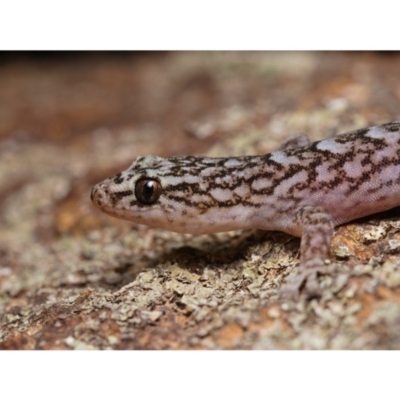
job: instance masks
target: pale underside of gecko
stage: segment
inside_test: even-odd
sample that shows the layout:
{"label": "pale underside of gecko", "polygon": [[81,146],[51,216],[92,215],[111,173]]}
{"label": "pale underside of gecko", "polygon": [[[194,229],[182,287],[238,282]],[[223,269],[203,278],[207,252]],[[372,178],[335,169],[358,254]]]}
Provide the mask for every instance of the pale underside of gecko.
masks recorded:
{"label": "pale underside of gecko", "polygon": [[93,188],[91,196],[93,203],[102,211],[115,217],[130,220],[137,223],[178,232],[198,234],[244,229],[280,230],[301,238],[300,253],[300,267],[304,274],[295,285],[299,286],[307,277],[311,292],[316,288],[315,276],[324,264],[333,235],[333,227],[352,220],[396,207],[400,205],[400,122],[391,122],[384,125],[361,129],[311,144],[304,134],[288,141],[276,152],[258,156],[212,158],[191,156],[164,158],[151,155],[137,158],[128,169],[98,184]]}

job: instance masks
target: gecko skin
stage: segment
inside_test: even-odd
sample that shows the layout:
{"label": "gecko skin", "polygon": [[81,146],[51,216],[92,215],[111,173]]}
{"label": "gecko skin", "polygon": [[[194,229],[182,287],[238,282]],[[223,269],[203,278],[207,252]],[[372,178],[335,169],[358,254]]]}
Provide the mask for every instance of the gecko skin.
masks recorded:
{"label": "gecko skin", "polygon": [[304,135],[288,141],[277,151],[266,155],[222,158],[212,158],[191,156],[166,158],[147,156],[137,158],[128,169],[96,185],[91,192],[92,202],[102,211],[115,217],[173,231],[199,234],[244,229],[280,230],[301,238],[300,253],[300,266],[305,275],[313,275],[309,271],[318,271],[327,257],[335,226],[365,216],[400,206],[400,122],[392,122],[383,125],[357,130],[311,144]]}

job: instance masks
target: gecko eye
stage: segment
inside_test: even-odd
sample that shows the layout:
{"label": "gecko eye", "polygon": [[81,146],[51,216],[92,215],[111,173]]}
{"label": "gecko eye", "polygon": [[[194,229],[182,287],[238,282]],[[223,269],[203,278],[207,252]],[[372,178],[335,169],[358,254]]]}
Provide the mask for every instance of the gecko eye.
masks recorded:
{"label": "gecko eye", "polygon": [[135,188],[135,194],[137,198],[141,203],[149,205],[154,204],[159,198],[162,192],[162,188],[160,182],[154,179],[146,178],[137,181]]}

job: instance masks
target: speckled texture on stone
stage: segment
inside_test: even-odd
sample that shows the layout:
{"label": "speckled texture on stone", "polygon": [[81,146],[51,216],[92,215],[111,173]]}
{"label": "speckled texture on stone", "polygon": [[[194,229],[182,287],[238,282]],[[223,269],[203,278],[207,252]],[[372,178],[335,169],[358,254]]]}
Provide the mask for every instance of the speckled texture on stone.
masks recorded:
{"label": "speckled texture on stone", "polygon": [[139,154],[177,155],[182,154],[205,154],[217,156],[268,153],[293,134],[305,132],[315,140],[357,128],[399,119],[400,85],[398,78],[400,55],[390,53],[197,53],[72,55],[65,60],[55,57],[12,59],[0,66],[1,106],[0,133],[0,349],[400,349],[400,218],[395,210],[336,228],[326,274],[320,282],[324,289],[321,299],[282,300],[276,290],[298,263],[300,240],[279,232],[242,231],[200,236],[182,235],[135,225],[100,214],[89,202],[91,185],[128,166]]}

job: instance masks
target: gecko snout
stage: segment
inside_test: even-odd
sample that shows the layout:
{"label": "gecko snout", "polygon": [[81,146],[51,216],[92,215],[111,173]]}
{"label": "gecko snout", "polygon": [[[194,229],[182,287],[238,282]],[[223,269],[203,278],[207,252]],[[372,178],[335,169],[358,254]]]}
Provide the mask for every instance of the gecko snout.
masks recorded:
{"label": "gecko snout", "polygon": [[90,196],[91,200],[95,206],[100,207],[103,205],[104,199],[104,182],[100,182],[102,183],[97,184],[92,188]]}

